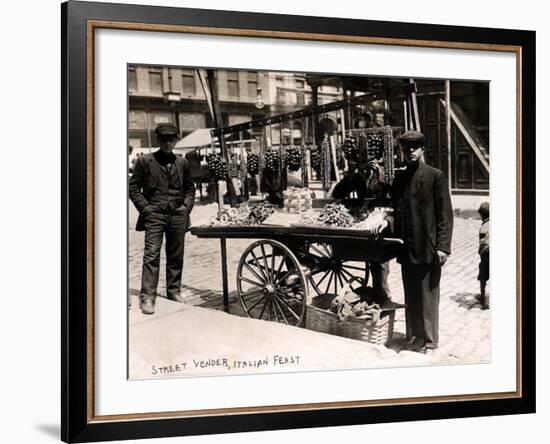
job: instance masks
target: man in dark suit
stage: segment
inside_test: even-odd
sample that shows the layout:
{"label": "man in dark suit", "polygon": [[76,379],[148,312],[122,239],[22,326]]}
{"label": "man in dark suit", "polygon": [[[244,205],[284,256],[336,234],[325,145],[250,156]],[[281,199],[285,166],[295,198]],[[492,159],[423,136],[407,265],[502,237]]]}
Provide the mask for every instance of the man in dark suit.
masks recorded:
{"label": "man in dark suit", "polygon": [[143,314],[154,314],[159,276],[160,256],[163,238],[165,236],[166,266],[166,286],[168,299],[184,302],[180,291],[183,261],[185,233],[189,224],[189,216],[194,204],[195,187],[190,179],[188,163],[183,157],[174,155],[173,150],[178,138],[178,129],[172,124],[159,124],[156,129],[160,149],[151,154],[145,154],[137,159],[129,185],[129,196],[139,213],[136,231],[145,231],[145,240],[140,297],[140,306]]}
{"label": "man in dark suit", "polygon": [[403,174],[396,176],[392,191],[392,197],[394,212],[389,221],[396,236],[403,239],[404,245],[397,259],[402,268],[402,277],[405,296],[407,336],[413,339],[419,351],[431,355],[438,346],[439,296],[439,287],[442,267],[451,251],[451,244],[453,224],[453,212],[448,184],[443,172],[424,163],[424,134],[414,131],[410,131],[403,134],[399,139],[404,154],[407,167]]}

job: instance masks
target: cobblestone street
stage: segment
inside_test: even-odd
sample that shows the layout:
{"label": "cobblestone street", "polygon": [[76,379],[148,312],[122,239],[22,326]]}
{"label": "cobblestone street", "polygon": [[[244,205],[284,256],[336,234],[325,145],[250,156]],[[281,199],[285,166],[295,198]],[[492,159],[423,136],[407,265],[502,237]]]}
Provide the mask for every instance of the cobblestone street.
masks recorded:
{"label": "cobblestone street", "polygon": [[[440,363],[478,363],[490,360],[490,310],[482,310],[475,297],[479,292],[479,283],[476,278],[479,258],[477,253],[479,220],[454,217],[453,252],[443,270],[441,282],[440,323],[440,344],[433,361]],[[192,305],[223,310],[222,295],[221,264],[220,243],[218,239],[200,239],[188,233],[186,237],[182,293]],[[134,207],[130,204],[129,214],[129,290],[132,301],[132,315],[139,315],[138,301],[144,234],[134,230],[137,213]],[[228,265],[228,278],[230,294],[230,310],[232,314],[243,316],[243,312],[236,295],[236,271],[241,252],[253,241],[249,239],[231,239],[227,241]],[[405,321],[404,310],[398,310],[394,330],[394,339],[390,347],[397,352],[407,349],[405,338]],[[389,283],[394,301],[403,302],[400,266],[393,259],[390,269]],[[192,214],[192,219],[195,223],[216,213],[216,205],[202,205],[196,204]],[[165,295],[164,252],[161,257],[161,275],[159,285],[159,295]]]}

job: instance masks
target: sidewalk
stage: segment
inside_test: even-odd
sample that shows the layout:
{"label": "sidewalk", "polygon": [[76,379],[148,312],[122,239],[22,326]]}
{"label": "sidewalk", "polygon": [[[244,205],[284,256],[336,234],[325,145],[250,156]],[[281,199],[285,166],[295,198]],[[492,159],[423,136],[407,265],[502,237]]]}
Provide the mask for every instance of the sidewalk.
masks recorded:
{"label": "sidewalk", "polygon": [[[490,361],[490,310],[482,310],[474,295],[479,294],[479,283],[476,278],[478,259],[477,253],[479,221],[455,217],[453,238],[452,253],[442,272],[440,310],[440,347],[431,362],[444,363],[477,363]],[[188,233],[186,239],[182,292],[188,297],[188,305],[223,310],[222,295],[220,242],[216,239],[200,239]],[[130,204],[129,263],[129,291],[132,298],[131,319],[131,328],[141,328],[139,320],[143,315],[139,312],[138,303],[143,245],[143,234],[134,230],[137,213]],[[241,252],[253,241],[248,239],[231,239],[227,241],[228,269],[228,278],[230,294],[230,313],[239,316],[244,316],[236,294],[236,271]],[[391,349],[399,353],[406,349],[405,338],[405,321],[404,310],[398,310]],[[403,294],[400,267],[394,259],[390,265],[389,284],[394,301],[403,302]],[[217,205],[196,205],[191,218],[195,223],[216,213]],[[180,310],[180,305],[158,297],[157,302],[159,312]],[[161,259],[161,275],[159,285],[159,295],[165,294],[164,257],[162,252]]]}

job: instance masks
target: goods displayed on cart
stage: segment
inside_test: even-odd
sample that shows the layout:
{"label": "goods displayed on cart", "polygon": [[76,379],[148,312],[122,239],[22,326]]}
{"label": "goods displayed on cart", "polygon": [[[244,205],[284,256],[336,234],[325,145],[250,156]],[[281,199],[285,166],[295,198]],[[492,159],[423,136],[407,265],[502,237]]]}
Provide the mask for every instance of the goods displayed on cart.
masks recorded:
{"label": "goods displayed on cart", "polygon": [[[370,262],[382,263],[396,256],[402,244],[400,239],[384,237],[379,228],[393,209],[380,205],[370,207],[372,198],[365,198],[358,211],[354,196],[337,201],[330,198],[333,185],[341,180],[341,173],[372,177],[391,185],[395,172],[394,136],[402,129],[387,125],[374,128],[346,128],[345,109],[351,122],[351,108],[360,108],[373,97],[367,94],[327,104],[311,106],[294,112],[211,130],[211,145],[206,157],[217,195],[218,211],[211,219],[192,228],[191,232],[200,238],[220,238],[222,261],[224,306],[229,310],[229,294],[227,278],[227,239],[244,238],[254,240],[242,253],[236,271],[237,296],[247,316],[380,344],[384,344],[391,338],[394,314],[378,305],[367,282]],[[319,117],[325,121],[328,113],[335,113],[336,130],[319,128]],[[245,149],[245,137],[251,141]]]}
{"label": "goods displayed on cart", "polygon": [[[260,202],[250,207],[243,205],[237,208],[222,209],[205,225],[213,227],[234,226],[256,226],[260,225],[313,227],[342,228],[357,230],[366,233],[373,233],[383,220],[393,211],[390,207],[376,207],[368,213],[367,219],[361,220],[353,216],[343,204],[331,203],[326,205],[320,210],[312,209],[306,205],[297,203],[287,209],[279,210],[275,206],[265,202]],[[306,202],[308,198],[303,196],[310,194],[304,189],[300,194]],[[301,211],[297,211],[296,208],[305,208]]]}

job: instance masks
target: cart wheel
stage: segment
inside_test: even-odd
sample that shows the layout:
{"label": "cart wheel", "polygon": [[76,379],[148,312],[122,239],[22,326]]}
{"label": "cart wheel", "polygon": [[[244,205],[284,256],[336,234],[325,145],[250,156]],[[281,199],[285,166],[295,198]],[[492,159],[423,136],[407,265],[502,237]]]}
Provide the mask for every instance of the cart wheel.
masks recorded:
{"label": "cart wheel", "polygon": [[300,327],[304,319],[308,293],[307,279],[295,255],[282,243],[272,240],[259,240],[247,247],[240,259],[237,272],[237,289],[240,300],[247,315],[252,318],[269,320]]}
{"label": "cart wheel", "polygon": [[340,258],[334,256],[332,245],[325,243],[308,243],[305,255],[301,261],[309,267],[308,280],[311,287],[317,295],[331,293],[338,294],[342,287],[352,279],[357,278],[364,282],[367,276],[367,267],[364,262],[350,261]]}

